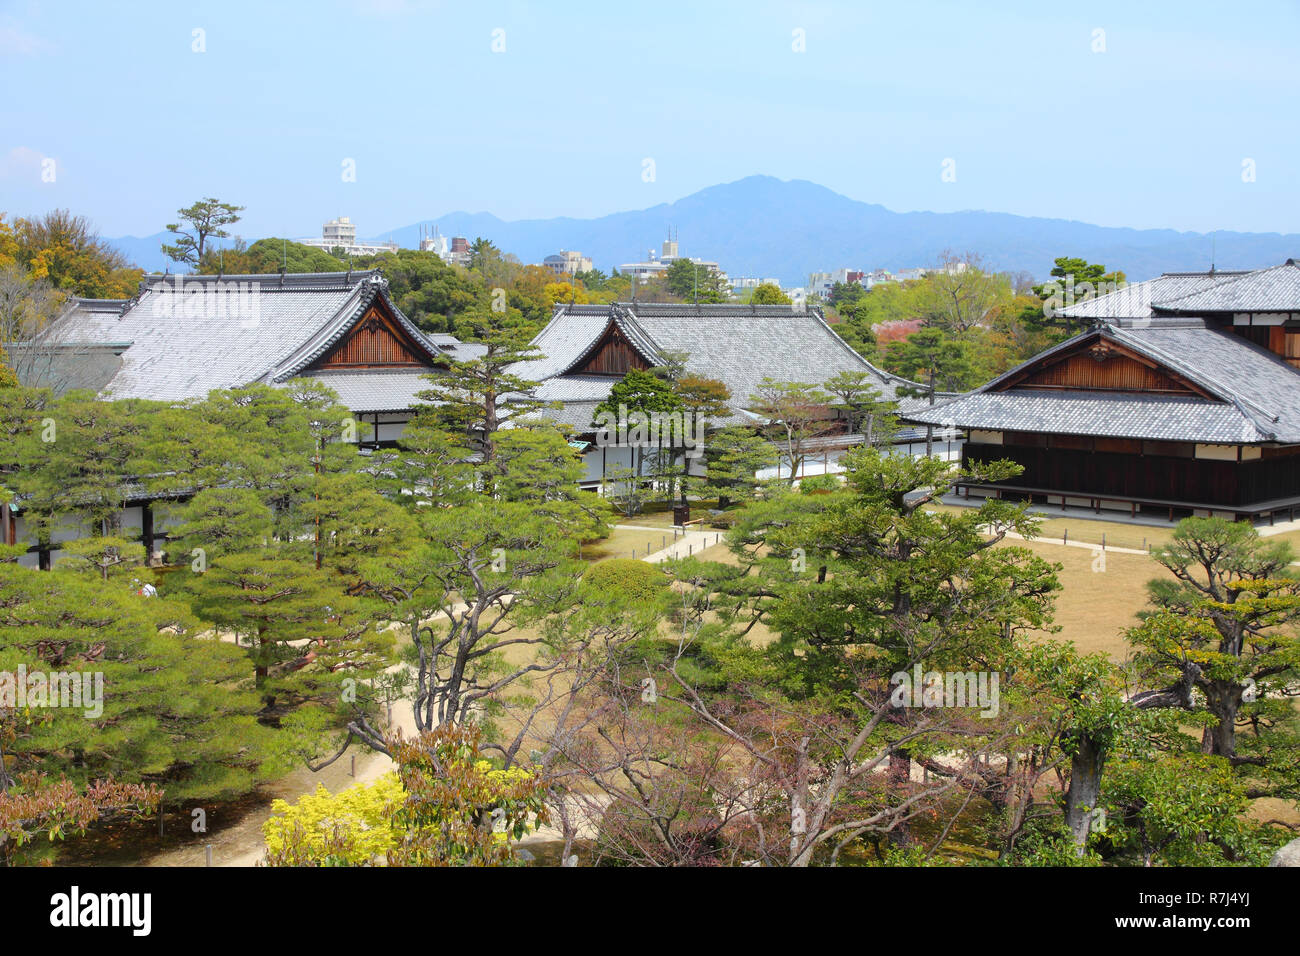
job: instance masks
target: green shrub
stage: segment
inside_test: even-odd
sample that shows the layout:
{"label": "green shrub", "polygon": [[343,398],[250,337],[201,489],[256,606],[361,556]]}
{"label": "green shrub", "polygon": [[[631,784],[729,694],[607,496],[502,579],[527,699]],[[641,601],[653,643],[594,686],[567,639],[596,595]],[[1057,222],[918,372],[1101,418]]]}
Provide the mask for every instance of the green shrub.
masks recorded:
{"label": "green shrub", "polygon": [[608,593],[616,593],[634,599],[650,599],[662,593],[667,583],[662,570],[656,565],[628,558],[615,558],[599,562],[585,572],[584,585]]}
{"label": "green shrub", "polygon": [[840,478],[835,475],[825,474],[806,477],[800,481],[800,491],[805,494],[824,493],[839,490],[842,486]]}

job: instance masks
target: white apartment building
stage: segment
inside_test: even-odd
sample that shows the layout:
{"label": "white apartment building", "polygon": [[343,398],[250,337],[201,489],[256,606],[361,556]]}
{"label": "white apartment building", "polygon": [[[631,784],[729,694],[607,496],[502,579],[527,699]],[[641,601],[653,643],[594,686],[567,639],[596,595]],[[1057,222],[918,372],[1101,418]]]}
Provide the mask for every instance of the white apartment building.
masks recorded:
{"label": "white apartment building", "polygon": [[341,217],[324,223],[321,237],[295,240],[301,244],[326,250],[341,249],[345,255],[363,256],[398,252],[397,243],[372,240],[363,240],[358,243],[356,225],[347,217]]}

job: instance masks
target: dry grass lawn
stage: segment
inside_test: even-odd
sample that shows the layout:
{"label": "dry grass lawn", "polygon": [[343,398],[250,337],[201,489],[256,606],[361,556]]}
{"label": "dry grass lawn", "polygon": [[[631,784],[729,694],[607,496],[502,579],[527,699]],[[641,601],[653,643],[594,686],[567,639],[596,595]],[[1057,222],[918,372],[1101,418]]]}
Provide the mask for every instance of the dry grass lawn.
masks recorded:
{"label": "dry grass lawn", "polygon": [[649,553],[657,552],[673,543],[674,535],[670,526],[665,526],[661,529],[641,530],[614,528],[608,537],[583,543],[581,551],[582,559],[593,562],[616,558],[630,558],[643,559]]}
{"label": "dry grass lawn", "polygon": [[[1123,660],[1129,651],[1123,637],[1125,630],[1137,623],[1136,613],[1147,606],[1146,582],[1169,573],[1149,557],[1108,551],[1100,562],[1101,552],[1042,540],[1028,542],[1016,540],[1007,544],[1026,547],[1044,559],[1062,565],[1058,575],[1063,589],[1057,592],[1055,622],[1061,629],[1055,634],[1039,633],[1039,638],[1072,641],[1082,653],[1102,652],[1116,661]],[[733,564],[737,561],[724,544],[708,548],[699,556],[703,559]],[[772,640],[771,632],[759,624],[751,634],[759,644]]]}
{"label": "dry grass lawn", "polygon": [[1146,585],[1149,580],[1169,574],[1148,556],[1087,549],[1038,540],[1033,542],[1011,541],[1009,545],[1027,547],[1041,558],[1062,565],[1058,575],[1063,588],[1056,595],[1055,623],[1060,629],[1056,634],[1040,636],[1073,642],[1082,653],[1102,652],[1116,661],[1123,660],[1129,651],[1123,637],[1124,631],[1137,623],[1136,613],[1148,606]]}

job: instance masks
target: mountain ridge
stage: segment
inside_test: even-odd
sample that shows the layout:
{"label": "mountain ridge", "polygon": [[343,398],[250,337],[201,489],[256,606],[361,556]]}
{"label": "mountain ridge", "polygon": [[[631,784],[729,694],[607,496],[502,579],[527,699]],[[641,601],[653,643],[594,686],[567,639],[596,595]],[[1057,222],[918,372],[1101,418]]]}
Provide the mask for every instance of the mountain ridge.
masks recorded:
{"label": "mountain ridge", "polygon": [[[1057,256],[1078,256],[1124,272],[1135,281],[1172,271],[1203,271],[1213,265],[1220,269],[1262,268],[1300,255],[1300,234],[1248,233],[1221,230],[1205,233],[1100,226],[1076,220],[975,210],[955,212],[894,212],[879,204],[850,199],[812,181],[757,175],[699,190],[673,202],[586,219],[567,217],[505,221],[491,213],[458,211],[375,234],[409,248],[417,247],[421,231],[436,227],[443,236],[485,237],[525,262],[537,262],[562,248],[579,251],[606,272],[623,263],[643,260],[673,228],[678,233],[680,254],[716,261],[731,276],[777,277],[787,286],[803,285],[810,272],[842,268],[895,270],[935,264],[942,251],[980,253],[991,268],[1045,277]],[[156,249],[167,233],[108,240],[143,267],[161,269],[166,261]]]}

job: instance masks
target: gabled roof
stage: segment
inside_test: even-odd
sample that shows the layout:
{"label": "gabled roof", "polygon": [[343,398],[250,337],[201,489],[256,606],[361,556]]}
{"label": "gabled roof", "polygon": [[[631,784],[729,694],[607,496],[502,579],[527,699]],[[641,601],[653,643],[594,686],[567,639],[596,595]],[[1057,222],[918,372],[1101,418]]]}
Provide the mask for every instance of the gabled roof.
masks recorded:
{"label": "gabled roof", "polygon": [[[380,304],[430,366],[470,357],[481,352],[446,335],[434,342],[408,320],[387,295],[387,283],[376,269],[362,272],[233,276],[145,275],[136,296],[129,300],[76,300],[47,330],[41,343],[129,343],[114,374],[105,382],[86,382],[111,398],[140,398],[173,401],[202,397],[214,389],[239,387],[258,382],[280,384],[302,373],[344,337],[372,305]],[[359,410],[384,410],[392,404],[392,378],[370,380],[386,397],[367,398],[356,391],[367,380],[352,378],[346,380]]]}
{"label": "gabled roof", "polygon": [[1071,319],[1100,321],[1129,318],[1150,318],[1154,313],[1153,303],[1166,301],[1206,290],[1248,274],[1244,272],[1208,272],[1204,273],[1168,273],[1153,279],[1128,284],[1121,289],[1058,309],[1057,314]]}
{"label": "gabled roof", "polygon": [[[1066,434],[1162,439],[1212,443],[1300,442],[1300,372],[1272,353],[1232,333],[1196,318],[1156,318],[1139,323],[1101,325],[1058,344],[974,391],[932,408],[907,413],[909,421],[993,430],[1049,431]],[[1024,371],[1063,353],[1080,351],[1098,341],[1112,342],[1142,355],[1197,387],[1206,397],[1167,396],[1141,393],[1071,390],[1052,392],[1014,386]]]}
{"label": "gabled roof", "polygon": [[[787,306],[701,305],[626,302],[603,305],[558,305],[550,322],[532,341],[544,357],[517,365],[512,371],[521,377],[542,383],[537,396],[553,401],[596,404],[607,396],[617,377],[573,374],[611,327],[616,327],[650,365],[663,365],[671,354],[684,354],[687,371],[722,380],[732,393],[732,414],[727,421],[741,420],[738,414],[766,376],[778,381],[820,384],[842,371],[864,372],[886,399],[894,399],[896,387],[912,384],[867,362],[835,333],[818,309]],[[571,424],[589,425],[589,419]]]}
{"label": "gabled roof", "polygon": [[624,338],[648,365],[652,367],[663,365],[667,359],[661,353],[652,339],[638,323],[631,311],[620,303],[613,303],[609,308],[609,315],[605,328],[558,373],[564,375],[572,373],[579,369],[590,355],[614,330],[621,332]]}
{"label": "gabled roof", "polygon": [[355,304],[351,299],[336,315],[281,361],[275,370],[268,374],[268,381],[281,382],[289,380],[304,370],[340,341],[370,307],[380,300],[415,346],[431,364],[438,364],[443,358],[438,346],[427,340],[421,331],[410,322],[386,295],[387,282],[375,270],[366,274],[358,286]]}
{"label": "gabled roof", "polygon": [[1152,303],[1154,310],[1185,313],[1226,312],[1238,313],[1255,312],[1300,312],[1300,264],[1289,258],[1283,265],[1243,274],[1205,289],[1176,296],[1163,296]]}

